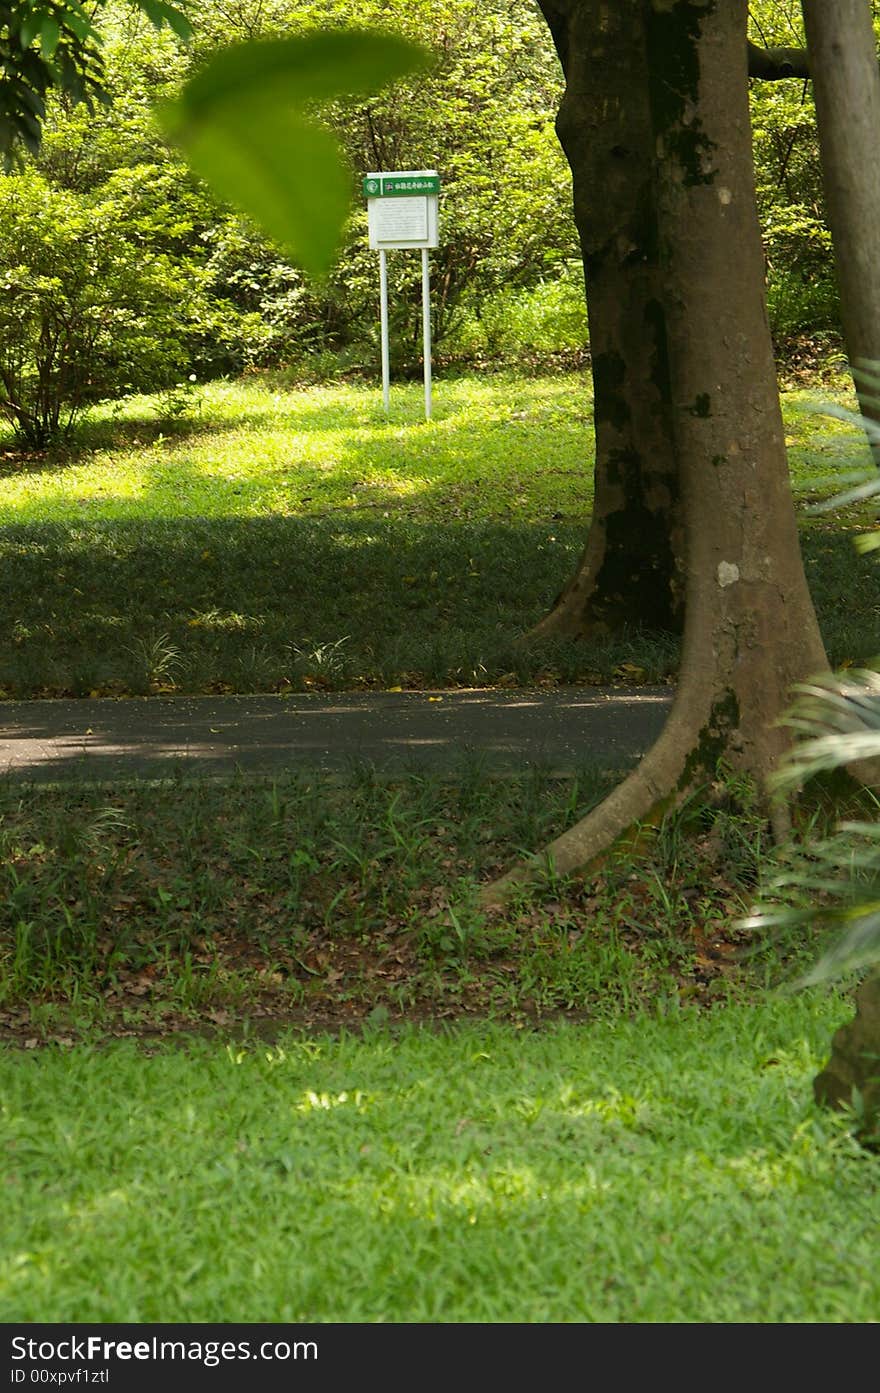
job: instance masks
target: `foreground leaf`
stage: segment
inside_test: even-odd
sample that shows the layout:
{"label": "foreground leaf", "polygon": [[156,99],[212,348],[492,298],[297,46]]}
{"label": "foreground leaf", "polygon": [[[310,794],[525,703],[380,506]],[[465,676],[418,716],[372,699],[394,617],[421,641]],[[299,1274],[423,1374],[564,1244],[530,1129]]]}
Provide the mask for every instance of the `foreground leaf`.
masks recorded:
{"label": "foreground leaf", "polygon": [[154,27],[160,28],[166,23],[183,41],[188,41],[192,38],[193,30],[185,14],[176,6],[161,0],[135,0],[139,7],[149,18]]}
{"label": "foreground leaf", "polygon": [[246,42],[220,51],[186,86],[177,102],[163,106],[158,115],[167,135],[183,149],[192,167],[225,199],[235,204],[293,252],[306,270],[319,275],[329,269],[338,246],[351,194],[352,180],[334,136],[303,113],[309,102],[368,93],[424,64],[426,52],[395,35],[356,30],[341,30],[282,40]]}
{"label": "foreground leaf", "polygon": [[185,146],[189,164],[223,198],[235,204],[263,227],[274,239],[291,250],[306,270],[318,275],[326,271],[332,262],[350,202],[351,182],[335,137],[325,128],[292,111],[273,112],[271,131],[252,120],[243,120],[229,109],[215,111],[210,122],[191,129]]}
{"label": "foreground leaf", "polygon": [[218,51],[187,83],[179,99],[182,110],[192,119],[202,119],[214,104],[222,106],[270,93],[273,100],[300,105],[313,100],[330,100],[343,95],[364,96],[426,64],[427,51],[393,33],[362,29],[342,29],[275,40],[258,40],[231,45]]}

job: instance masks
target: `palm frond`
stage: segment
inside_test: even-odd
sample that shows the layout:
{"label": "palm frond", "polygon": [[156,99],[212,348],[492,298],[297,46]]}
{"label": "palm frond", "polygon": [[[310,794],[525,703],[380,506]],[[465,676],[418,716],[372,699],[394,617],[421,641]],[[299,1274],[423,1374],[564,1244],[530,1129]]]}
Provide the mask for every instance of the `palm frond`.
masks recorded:
{"label": "palm frond", "polygon": [[[766,888],[766,899],[742,925],[752,929],[788,930],[815,923],[840,930],[837,940],[798,984],[806,985],[858,971],[880,959],[880,822],[852,821],[842,823],[831,837],[810,840],[790,853],[790,860]],[[800,786],[815,775],[880,758],[880,672],[870,667],[826,675],[796,687],[793,704],[781,721],[796,737],[794,746],[782,762],[771,784],[778,795]],[[829,510],[880,494],[880,470],[848,475],[844,478],[852,487],[810,510]],[[880,445],[880,423],[833,403],[816,409],[863,431],[875,453]],[[861,364],[854,371],[862,406],[880,410],[880,364]],[[856,546],[861,553],[880,549],[880,530],[857,537]]]}
{"label": "palm frond", "polygon": [[771,782],[774,791],[783,792],[799,786],[817,773],[840,768],[861,761],[880,757],[880,673],[871,669],[854,669],[838,674],[830,674],[795,687],[796,699],[780,722],[800,737],[788,755],[784,758]]}

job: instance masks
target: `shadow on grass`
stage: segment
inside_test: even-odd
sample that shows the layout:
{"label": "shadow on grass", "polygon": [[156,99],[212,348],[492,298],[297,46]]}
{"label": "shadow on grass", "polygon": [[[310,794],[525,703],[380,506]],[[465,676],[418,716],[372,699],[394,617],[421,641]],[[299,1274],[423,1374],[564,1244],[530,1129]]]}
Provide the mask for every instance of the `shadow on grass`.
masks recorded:
{"label": "shadow on grass", "polygon": [[[574,644],[522,647],[518,639],[545,611],[573,566],[583,540],[580,527],[491,523],[435,525],[396,518],[342,516],[323,520],[272,518],[135,522],[105,521],[6,527],[0,531],[0,558],[5,582],[0,597],[0,684],[6,696],[85,695],[94,690],[146,693],[163,684],[185,691],[258,691],[369,686],[477,686],[492,682],[604,680],[634,652],[631,635],[596,649]],[[670,642],[655,638],[645,680],[661,679],[675,652]]]}
{"label": "shadow on grass", "polygon": [[[677,668],[678,644],[666,634],[625,633],[605,642],[523,644],[520,639],[546,612],[574,567],[585,531],[574,523],[427,521],[366,511],[321,518],[274,517],[80,522],[6,526],[0,530],[0,689],[6,697],[144,694],[168,688],[184,693],[411,687],[668,681]],[[854,556],[850,533],[813,528],[802,536],[807,571],[832,665],[870,662],[880,650],[880,570]]]}

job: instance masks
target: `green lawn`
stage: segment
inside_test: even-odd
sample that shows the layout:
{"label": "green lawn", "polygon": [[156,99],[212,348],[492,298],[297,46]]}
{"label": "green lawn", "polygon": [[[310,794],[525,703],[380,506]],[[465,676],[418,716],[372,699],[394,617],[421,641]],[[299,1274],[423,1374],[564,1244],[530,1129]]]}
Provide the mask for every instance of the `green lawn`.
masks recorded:
{"label": "green lawn", "polygon": [[[0,1232],[0,1320],[70,1322],[876,1322],[880,1317],[876,1206],[880,1159],[855,1145],[848,1118],[814,1108],[810,1085],[852,1003],[832,989],[777,995],[819,951],[816,932],[793,941],[750,937],[737,924],[774,866],[764,827],[735,788],[715,806],[689,805],[665,820],[639,857],[613,858],[587,883],[546,880],[500,919],[487,920],[474,905],[474,884],[569,825],[608,788],[608,769],[561,781],[535,769],[495,782],[473,760],[442,781],[417,773],[386,783],[365,768],[332,785],[306,777],[35,789],[0,780],[0,1039],[0,1143],[7,1200]],[[4,695],[229,690],[661,677],[675,671],[675,646],[652,635],[625,635],[612,646],[517,648],[516,637],[544,612],[578,556],[589,510],[590,405],[582,379],[492,378],[438,382],[435,421],[421,422],[419,387],[395,389],[389,422],[372,391],[349,386],[296,391],[265,379],[206,387],[199,418],[163,422],[146,400],[97,413],[68,454],[25,459],[8,449],[0,464],[0,682]],[[784,404],[805,556],[833,661],[871,657],[878,647],[879,572],[853,557],[849,534],[864,513],[817,519],[806,506],[836,489],[827,466],[863,455],[859,441],[792,392]]]}
{"label": "green lawn", "polygon": [[880,1316],[877,1211],[880,1159],[858,1150],[837,1118],[813,1108],[810,1079],[825,1057],[830,1034],[849,1009],[837,996],[812,995],[682,1016],[530,1031],[492,1025],[321,1038],[155,1048],[148,1059],[131,1043],[0,1055],[6,1208],[0,1243],[0,1320],[69,1322],[284,1321],[876,1322]]}
{"label": "green lawn", "polygon": [[[325,687],[478,685],[493,682],[663,680],[676,670],[677,645],[662,636],[622,636],[607,644],[518,646],[517,639],[546,612],[574,565],[584,540],[591,502],[592,433],[586,377],[562,374],[541,380],[505,375],[452,379],[436,383],[434,420],[423,421],[420,385],[395,387],[388,420],[376,389],[355,385],[294,389],[267,377],[207,385],[189,419],[162,420],[161,404],[142,398],[99,411],[82,428],[75,451],[26,459],[10,449],[0,459],[0,634],[0,696],[142,693],[169,688],[185,691],[283,691]],[[868,661],[880,647],[880,571],[854,559],[849,534],[861,515],[850,510],[840,517],[804,517],[804,553],[832,662]],[[812,411],[817,395],[790,391],[784,398],[794,489],[803,508],[839,488],[841,469],[863,467],[866,449],[848,426]]]}
{"label": "green lawn", "polygon": [[102,408],[82,432],[82,452],[61,464],[51,461],[5,476],[0,501],[0,523],[93,520],[130,521],[199,518],[321,517],[329,510],[389,510],[425,521],[489,521],[511,517],[536,523],[556,512],[582,517],[589,506],[592,480],[580,464],[590,447],[590,404],[585,380],[569,376],[547,379],[490,376],[435,383],[432,422],[424,421],[421,386],[394,387],[387,419],[379,391],[363,385],[287,388],[257,378],[209,384],[201,390],[202,406],[186,421],[163,425],[155,403],[147,398],[131,399],[117,409]]}

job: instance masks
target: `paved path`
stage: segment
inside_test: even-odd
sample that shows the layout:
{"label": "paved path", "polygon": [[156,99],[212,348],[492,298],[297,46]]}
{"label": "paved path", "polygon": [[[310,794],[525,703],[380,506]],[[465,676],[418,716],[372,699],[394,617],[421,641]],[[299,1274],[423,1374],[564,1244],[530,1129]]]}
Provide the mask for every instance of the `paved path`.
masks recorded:
{"label": "paved path", "polygon": [[316,695],[28,701],[0,703],[0,777],[55,781],[70,775],[96,781],[131,776],[155,778],[183,772],[216,775],[244,771],[268,774],[308,768],[340,773],[362,760],[382,769],[454,767],[462,758],[481,757],[489,769],[509,769],[524,763],[540,763],[562,773],[596,763],[612,768],[631,764],[652,742],[664,723],[671,699],[670,688],[610,689],[572,688],[549,690],[484,690]]}

